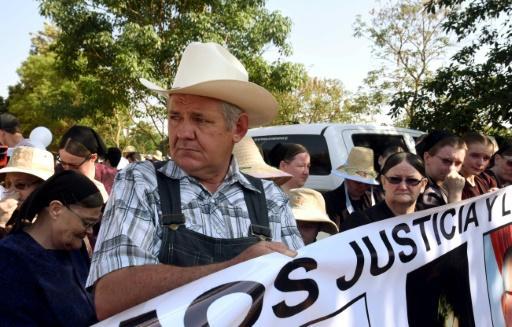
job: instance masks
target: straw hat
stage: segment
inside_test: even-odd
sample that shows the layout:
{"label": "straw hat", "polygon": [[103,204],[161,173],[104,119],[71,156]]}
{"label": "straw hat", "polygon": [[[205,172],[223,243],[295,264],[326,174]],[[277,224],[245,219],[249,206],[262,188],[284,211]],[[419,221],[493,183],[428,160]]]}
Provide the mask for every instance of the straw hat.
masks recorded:
{"label": "straw hat", "polygon": [[233,149],[233,154],[237,161],[242,172],[255,177],[265,179],[272,179],[276,184],[281,185],[291,179],[292,175],[271,166],[265,163],[261,154],[255,142],[251,137],[247,135],[237,143],[236,143]]}
{"label": "straw hat", "polygon": [[248,73],[240,61],[236,58],[225,48],[215,43],[206,43],[192,42],[187,46],[182,55],[177,71],[172,88],[167,90],[145,79],[140,79],[141,83],[148,88],[162,95],[167,96],[178,93],[203,96],[225,101],[238,107],[249,115],[249,127],[260,126],[271,122],[277,113],[277,102],[270,92],[258,85],[248,81]]}
{"label": "straw hat", "polygon": [[153,154],[152,155],[153,159],[155,160],[162,161],[163,157],[162,152],[158,150],[155,150]]}
{"label": "straw hat", "polygon": [[296,220],[311,222],[317,222],[321,224],[320,230],[330,234],[334,234],[338,233],[338,229],[335,223],[326,215],[325,201],[321,193],[309,188],[295,188],[297,189],[292,189],[288,192],[291,208]]}
{"label": "straw hat", "polygon": [[137,152],[136,148],[134,146],[130,145],[129,145],[125,147],[122,152],[123,154]]}
{"label": "straw hat", "polygon": [[6,167],[0,169],[0,174],[11,173],[13,172],[29,174],[45,180],[54,174],[54,158],[52,153],[42,149],[31,147],[20,146],[15,148],[11,157]]}
{"label": "straw hat", "polygon": [[367,184],[376,185],[380,184],[376,181],[377,173],[374,169],[374,159],[373,150],[365,147],[360,147],[356,146],[351,149],[346,164],[339,166],[335,172],[333,173],[344,178]]}

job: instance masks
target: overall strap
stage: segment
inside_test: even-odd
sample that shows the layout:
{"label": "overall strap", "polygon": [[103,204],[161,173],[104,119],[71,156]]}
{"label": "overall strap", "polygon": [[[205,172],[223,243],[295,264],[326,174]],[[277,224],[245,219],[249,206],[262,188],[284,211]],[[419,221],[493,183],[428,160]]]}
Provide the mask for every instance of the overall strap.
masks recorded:
{"label": "overall strap", "polygon": [[243,189],[244,197],[251,222],[249,233],[251,235],[256,236],[263,240],[271,240],[272,238],[271,232],[269,226],[268,212],[265,194],[262,181],[259,179],[249,175],[242,174],[248,179],[250,183],[260,191],[260,193],[244,188]]}
{"label": "overall strap", "polygon": [[185,218],[181,211],[180,182],[178,179],[169,178],[159,171],[160,168],[168,162],[166,161],[160,161],[158,162],[153,162],[155,169],[159,194],[160,198],[162,214],[162,225],[174,225],[178,226],[185,223]]}

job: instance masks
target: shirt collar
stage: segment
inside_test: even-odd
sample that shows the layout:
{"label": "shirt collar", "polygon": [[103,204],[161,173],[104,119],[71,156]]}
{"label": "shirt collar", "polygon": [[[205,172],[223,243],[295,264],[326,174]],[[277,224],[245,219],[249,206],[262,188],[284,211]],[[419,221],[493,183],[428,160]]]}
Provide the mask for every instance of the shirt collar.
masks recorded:
{"label": "shirt collar", "polygon": [[[223,184],[231,185],[237,182],[243,187],[253,191],[259,192],[259,190],[240,172],[238,164],[236,160],[232,155],[231,160],[226,176],[225,176]],[[157,170],[161,172],[165,175],[170,178],[177,179],[188,178],[197,181],[194,177],[190,176],[176,164],[173,160],[170,160]]]}

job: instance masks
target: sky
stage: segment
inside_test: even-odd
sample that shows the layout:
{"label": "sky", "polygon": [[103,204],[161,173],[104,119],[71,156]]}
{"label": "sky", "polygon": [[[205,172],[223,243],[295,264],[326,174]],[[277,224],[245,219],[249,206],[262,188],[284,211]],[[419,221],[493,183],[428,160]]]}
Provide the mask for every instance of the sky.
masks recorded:
{"label": "sky", "polygon": [[[369,70],[377,63],[371,59],[369,41],[362,39],[357,39],[352,36],[353,31],[352,27],[357,15],[365,16],[372,7],[376,5],[376,0],[371,0],[267,0],[267,8],[280,11],[284,15],[292,19],[292,31],[290,37],[290,42],[294,51],[293,55],[285,60],[304,64],[310,75],[322,78],[335,78],[341,80],[349,90],[355,91]],[[19,80],[16,71],[29,54],[31,35],[42,29],[45,19],[39,15],[38,2],[34,0],[0,0],[1,9],[0,14],[0,96],[6,97],[8,93],[8,86],[16,84]],[[273,54],[270,52],[266,55],[271,59]]]}

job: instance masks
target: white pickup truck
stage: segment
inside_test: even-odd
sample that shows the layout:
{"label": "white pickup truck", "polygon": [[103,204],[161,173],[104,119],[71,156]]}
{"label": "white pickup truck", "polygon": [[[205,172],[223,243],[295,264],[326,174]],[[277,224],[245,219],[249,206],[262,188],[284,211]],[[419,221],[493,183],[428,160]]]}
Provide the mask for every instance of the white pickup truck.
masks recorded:
{"label": "white pickup truck", "polygon": [[398,145],[406,148],[411,152],[415,152],[415,139],[425,133],[419,131],[388,126],[349,124],[325,123],[323,124],[308,124],[275,126],[256,128],[249,130],[249,134],[263,151],[264,158],[268,162],[268,153],[276,143],[299,143],[307,148],[311,156],[311,163],[310,176],[305,186],[320,191],[326,191],[334,189],[340,185],[343,179],[331,172],[346,162],[348,154],[353,146],[364,146],[373,149],[375,157],[375,166],[379,155],[389,146]]}

